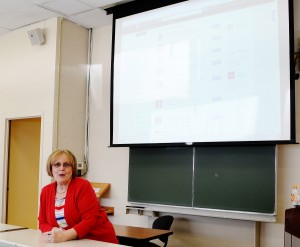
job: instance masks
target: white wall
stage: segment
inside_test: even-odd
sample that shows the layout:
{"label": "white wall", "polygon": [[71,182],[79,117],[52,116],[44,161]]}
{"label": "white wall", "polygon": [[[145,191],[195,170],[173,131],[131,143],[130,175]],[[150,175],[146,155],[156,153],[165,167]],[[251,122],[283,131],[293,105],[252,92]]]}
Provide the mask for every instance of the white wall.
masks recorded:
{"label": "white wall", "polygon": [[[40,156],[39,189],[51,182],[51,178],[47,175],[45,167],[48,156],[56,148],[66,148],[72,150],[79,160],[83,160],[85,143],[86,97],[86,90],[88,54],[88,29],[57,17],[43,22],[25,27],[0,37],[0,164],[0,196],[1,200],[0,207],[0,221],[5,220],[6,208],[7,146],[8,128],[7,122],[12,119],[36,117],[41,117],[41,149]],[[36,28],[42,28],[47,43],[40,46],[32,46],[27,32]]]}
{"label": "white wall", "polygon": [[69,149],[75,154],[78,161],[84,161],[85,142],[86,110],[87,80],[88,58],[89,34],[87,29],[63,19],[61,21],[61,33],[60,37],[61,43],[58,59],[59,59],[59,73],[56,93],[58,98],[56,110],[58,110],[57,129],[58,127],[57,138],[57,149]]}
{"label": "white wall", "polygon": [[[42,117],[41,128],[41,148],[40,163],[45,164],[48,156],[53,148],[53,133],[54,125],[53,121],[54,101],[54,97],[56,74],[56,61],[57,37],[58,23],[57,19],[52,19],[15,31],[1,37],[0,42],[0,140],[0,176],[1,180],[0,187],[0,197],[2,201],[0,212],[5,209],[6,199],[6,187],[4,186],[6,179],[6,165],[5,161],[7,152],[6,148],[7,128],[7,124],[8,120],[12,119],[34,117]],[[32,46],[27,32],[35,28],[42,28],[47,38],[46,43],[41,46]],[[45,184],[49,183],[50,179],[46,174],[45,169],[42,169],[40,173],[40,184]]]}

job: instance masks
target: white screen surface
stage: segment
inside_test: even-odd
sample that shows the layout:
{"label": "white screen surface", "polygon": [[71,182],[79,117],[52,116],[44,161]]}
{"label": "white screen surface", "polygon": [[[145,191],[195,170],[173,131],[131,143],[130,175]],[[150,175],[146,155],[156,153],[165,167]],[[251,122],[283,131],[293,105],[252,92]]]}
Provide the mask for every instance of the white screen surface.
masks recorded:
{"label": "white screen surface", "polygon": [[289,27],[288,4],[286,0],[251,0],[247,1],[233,0],[210,0],[204,1],[196,0],[181,3],[121,18],[115,20],[115,33],[113,75],[113,127],[112,144],[120,145],[127,144],[191,143],[212,142],[272,141],[291,140],[290,96]]}

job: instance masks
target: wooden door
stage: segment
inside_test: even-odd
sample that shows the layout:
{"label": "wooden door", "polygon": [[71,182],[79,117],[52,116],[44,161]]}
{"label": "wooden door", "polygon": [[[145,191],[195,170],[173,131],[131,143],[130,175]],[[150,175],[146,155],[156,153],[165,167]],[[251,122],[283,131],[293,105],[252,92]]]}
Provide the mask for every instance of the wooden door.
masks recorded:
{"label": "wooden door", "polygon": [[29,118],[27,119],[10,120],[9,148],[8,161],[7,210],[6,224],[9,224],[27,227],[33,229],[37,229],[38,202],[39,172],[40,148],[40,142],[41,118]]}

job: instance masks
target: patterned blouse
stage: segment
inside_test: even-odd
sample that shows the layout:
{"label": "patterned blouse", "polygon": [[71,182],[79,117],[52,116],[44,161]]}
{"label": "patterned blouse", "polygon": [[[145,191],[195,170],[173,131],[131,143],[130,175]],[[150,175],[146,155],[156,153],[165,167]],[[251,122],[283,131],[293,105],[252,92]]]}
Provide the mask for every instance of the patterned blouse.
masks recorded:
{"label": "patterned blouse", "polygon": [[68,225],[65,219],[64,214],[65,198],[61,198],[63,199],[55,199],[55,215],[58,225],[62,228],[66,228]]}

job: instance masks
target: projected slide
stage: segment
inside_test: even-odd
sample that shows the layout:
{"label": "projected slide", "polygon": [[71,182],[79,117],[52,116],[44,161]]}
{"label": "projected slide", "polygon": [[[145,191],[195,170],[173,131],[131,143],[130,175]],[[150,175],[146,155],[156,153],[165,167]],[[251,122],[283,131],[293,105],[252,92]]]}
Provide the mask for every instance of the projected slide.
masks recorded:
{"label": "projected slide", "polygon": [[113,144],[182,143],[190,144],[201,142],[226,142],[290,140],[290,72],[289,61],[288,4],[284,0],[248,1],[210,1],[189,1],[122,18],[116,20],[115,33],[113,77]]}

